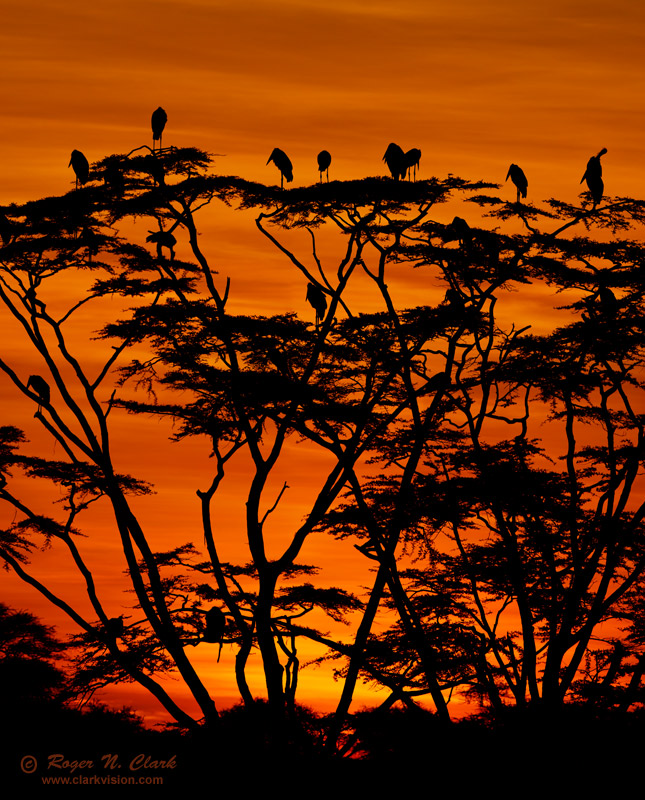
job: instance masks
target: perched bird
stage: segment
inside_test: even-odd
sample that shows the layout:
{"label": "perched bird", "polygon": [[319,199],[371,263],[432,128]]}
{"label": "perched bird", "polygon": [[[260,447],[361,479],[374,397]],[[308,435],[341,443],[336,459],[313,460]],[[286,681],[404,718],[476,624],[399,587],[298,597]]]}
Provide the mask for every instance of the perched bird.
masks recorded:
{"label": "perched bird", "polygon": [[86,247],[87,249],[88,264],[92,262],[92,257],[97,255],[99,251],[99,237],[94,230],[84,225],[78,243],[78,247]]}
{"label": "perched bird", "polygon": [[586,170],[580,182],[586,181],[590,193],[592,198],[594,207],[601,201],[604,191],[604,184],[602,180],[602,166],[600,160],[601,156],[607,153],[607,149],[603,148],[597,155],[591,157],[588,162]]}
{"label": "perched bird", "polygon": [[528,186],[528,181],[524,172],[517,164],[511,164],[506,177],[506,182],[510,176],[510,178],[517,189],[517,203],[520,203],[520,196],[526,199]]}
{"label": "perched bird", "polygon": [[153,151],[155,148],[155,142],[159,140],[159,149],[161,149],[162,143],[162,137],[163,131],[167,122],[167,114],[162,107],[158,107],[153,113],[151,118],[151,122],[153,138]]}
{"label": "perched bird", "polygon": [[318,167],[320,174],[320,182],[322,182],[322,173],[326,172],[327,177],[327,181],[329,181],[329,177],[328,172],[331,161],[331,155],[328,151],[324,150],[318,154],[317,159]]}
{"label": "perched bird", "polygon": [[89,180],[89,163],[84,154],[80,151],[76,149],[72,151],[70,161],[68,165],[72,167],[76,176],[76,188],[78,188],[79,184],[83,185]]}
{"label": "perched bird", "polygon": [[452,241],[457,240],[461,246],[472,244],[473,233],[466,220],[458,216],[455,216],[450,224],[446,226],[443,232],[443,237],[444,241]]}
{"label": "perched bird", "polygon": [[307,289],[306,298],[307,300],[314,309],[316,313],[316,328],[318,328],[324,317],[327,307],[327,299],[324,293],[317,285],[310,282]]}
{"label": "perched bird", "polygon": [[450,306],[457,311],[463,311],[465,308],[465,300],[462,294],[457,290],[451,287],[446,290],[443,303]]}
{"label": "perched bird", "polygon": [[146,155],[143,160],[145,170],[152,176],[157,186],[165,186],[165,171],[164,166],[160,159],[155,155]]}
{"label": "perched bird", "polygon": [[416,180],[416,173],[421,157],[421,150],[417,148],[412,148],[404,154],[406,168],[408,175],[408,179],[412,179],[412,174],[414,174],[414,180]]}
{"label": "perched bird", "polygon": [[274,148],[267,162],[267,166],[272,161],[279,170],[281,174],[281,188],[283,188],[283,184],[285,177],[288,183],[293,181],[293,169],[292,164],[285,152],[278,148]]}
{"label": "perched bird", "polygon": [[615,317],[619,309],[618,300],[610,288],[606,286],[600,286],[596,294],[600,309],[605,316]]}
{"label": "perched bird", "polygon": [[3,212],[0,212],[0,237],[4,245],[7,245],[11,240],[13,233],[13,225],[12,223]]}
{"label": "perched bird", "polygon": [[394,180],[404,179],[407,171],[406,159],[405,154],[400,146],[394,143],[390,143],[387,148],[383,158]]}
{"label": "perched bird", "polygon": [[155,243],[157,248],[157,256],[159,259],[163,259],[162,248],[165,247],[170,251],[170,260],[174,260],[175,256],[174,246],[176,245],[177,241],[175,236],[170,232],[160,230],[162,231],[149,232],[150,235],[145,238],[147,242]]}
{"label": "perched bird", "polygon": [[47,382],[40,375],[31,375],[27,383],[27,388],[31,388],[37,396],[39,401],[38,406],[38,414],[42,409],[42,405],[48,405],[50,401],[50,388]]}
{"label": "perched bird", "polygon": [[125,190],[125,180],[123,170],[119,164],[115,162],[112,162],[108,165],[106,165],[103,175],[105,185],[116,195],[120,196],[124,194]]}
{"label": "perched bird", "polygon": [[219,648],[217,661],[219,662],[223,643],[223,637],[226,626],[226,617],[223,611],[219,608],[214,606],[206,612],[206,630],[203,639],[204,642],[211,643],[219,643]]}

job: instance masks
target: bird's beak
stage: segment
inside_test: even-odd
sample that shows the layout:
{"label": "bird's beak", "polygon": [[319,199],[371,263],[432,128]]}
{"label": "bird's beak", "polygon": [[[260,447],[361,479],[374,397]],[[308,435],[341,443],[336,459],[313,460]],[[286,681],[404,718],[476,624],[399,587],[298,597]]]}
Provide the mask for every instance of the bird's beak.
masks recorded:
{"label": "bird's beak", "polygon": [[271,162],[272,158],[271,156],[270,156],[267,161],[266,163],[267,165]]}

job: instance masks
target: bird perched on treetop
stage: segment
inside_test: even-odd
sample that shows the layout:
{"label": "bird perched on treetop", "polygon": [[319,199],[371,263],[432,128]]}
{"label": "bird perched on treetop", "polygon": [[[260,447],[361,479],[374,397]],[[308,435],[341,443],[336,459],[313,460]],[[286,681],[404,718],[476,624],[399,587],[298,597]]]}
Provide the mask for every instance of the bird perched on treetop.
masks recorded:
{"label": "bird perched on treetop", "polygon": [[520,196],[526,199],[528,186],[528,181],[524,172],[517,164],[511,164],[506,177],[506,181],[510,177],[517,189],[517,203],[520,203]]}
{"label": "bird perched on treetop", "polygon": [[327,181],[329,181],[328,171],[331,161],[331,154],[326,150],[322,150],[317,157],[318,168],[320,173],[320,182],[322,182],[322,173],[326,172],[327,177]]}
{"label": "bird perched on treetop", "polygon": [[89,163],[86,157],[81,151],[74,149],[71,154],[70,163],[67,165],[73,168],[76,178],[76,188],[78,188],[79,183],[82,185],[88,181],[89,177]]}
{"label": "bird perched on treetop", "polygon": [[153,113],[151,118],[151,122],[153,138],[153,151],[155,148],[155,142],[159,140],[159,149],[161,149],[162,143],[162,134],[168,119],[167,114],[162,107],[158,107]]}
{"label": "bird perched on treetop", "polygon": [[323,291],[315,284],[310,282],[307,289],[306,298],[307,300],[314,309],[316,313],[316,328],[318,328],[325,314],[327,307],[327,299]]}
{"label": "bird perched on treetop", "polygon": [[387,148],[383,158],[394,180],[404,179],[407,169],[405,154],[400,146],[394,143],[390,143]]}
{"label": "bird perched on treetop", "polygon": [[604,185],[602,179],[602,166],[600,160],[601,156],[607,153],[607,149],[603,148],[597,155],[591,157],[588,162],[586,170],[580,182],[586,181],[590,193],[592,197],[594,206],[598,204],[601,200],[604,192]]}
{"label": "bird perched on treetop", "polygon": [[408,172],[408,178],[411,179],[414,174],[414,180],[416,180],[416,173],[421,157],[421,150],[417,148],[412,148],[404,154],[406,168]]}
{"label": "bird perched on treetop", "polygon": [[267,162],[267,166],[272,161],[279,170],[281,174],[281,188],[283,188],[283,184],[285,177],[288,183],[293,181],[293,169],[292,164],[285,152],[278,148],[274,148]]}

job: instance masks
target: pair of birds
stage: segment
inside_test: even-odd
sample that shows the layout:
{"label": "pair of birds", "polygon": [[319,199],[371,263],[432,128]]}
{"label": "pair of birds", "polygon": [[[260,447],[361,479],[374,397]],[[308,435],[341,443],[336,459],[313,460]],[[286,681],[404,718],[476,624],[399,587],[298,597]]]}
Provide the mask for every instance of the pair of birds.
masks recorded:
{"label": "pair of birds", "polygon": [[417,148],[413,148],[405,153],[397,143],[390,143],[387,148],[382,160],[387,166],[394,180],[401,180],[405,179],[406,174],[413,174],[416,180],[416,171],[419,165],[421,156],[421,150]]}
{"label": "pair of birds", "polygon": [[[71,157],[68,166],[73,168],[76,178],[76,189],[79,185],[84,185],[89,179],[89,163],[86,157],[81,151],[74,149],[71,154]],[[168,119],[166,111],[162,107],[158,107],[153,113],[151,119],[151,123],[153,138],[153,151],[155,148],[155,142],[159,141],[159,149],[161,149],[162,143],[162,135]]]}
{"label": "pair of birds", "polygon": [[[600,160],[602,156],[608,152],[606,148],[602,148],[597,155],[591,157],[588,162],[586,170],[580,182],[582,184],[585,180],[592,198],[594,207],[601,201],[604,191],[604,185],[602,179],[602,166]],[[525,174],[521,168],[515,164],[511,164],[506,177],[506,181],[510,177],[517,189],[517,202],[520,203],[520,197],[527,198],[528,181]]]}
{"label": "pair of birds", "polygon": [[[293,182],[293,168],[292,163],[284,151],[279,148],[274,148],[267,161],[267,165],[273,162],[280,172],[281,176],[281,188],[283,188],[285,178],[289,182]],[[330,153],[326,150],[322,150],[317,157],[318,169],[320,173],[320,181],[322,182],[323,173],[326,173],[327,181],[329,181],[329,168],[332,158]]]}

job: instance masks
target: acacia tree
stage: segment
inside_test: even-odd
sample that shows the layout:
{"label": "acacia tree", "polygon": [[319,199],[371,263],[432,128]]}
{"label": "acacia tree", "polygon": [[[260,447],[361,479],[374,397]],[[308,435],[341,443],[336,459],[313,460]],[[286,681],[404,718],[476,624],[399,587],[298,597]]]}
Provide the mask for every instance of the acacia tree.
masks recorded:
{"label": "acacia tree", "polygon": [[[642,655],[637,632],[621,638],[619,626],[643,591],[642,502],[637,491],[643,453],[641,413],[643,340],[641,279],[642,247],[634,241],[616,239],[617,231],[642,222],[642,203],[621,199],[607,201],[606,206],[573,208],[551,200],[549,212],[479,196],[477,203],[497,206],[495,217],[521,219],[527,232],[509,238],[498,236],[495,251],[499,270],[480,270],[467,235],[456,252],[441,245],[441,231],[428,225],[420,263],[451,274],[462,294],[505,288],[496,276],[532,286],[539,281],[559,291],[576,289],[580,299],[563,307],[563,326],[539,337],[526,330],[500,330],[492,321],[488,332],[464,341],[463,357],[446,391],[453,412],[445,419],[454,436],[428,442],[423,468],[418,469],[406,539],[417,560],[428,563],[403,572],[405,586],[422,618],[428,641],[441,643],[439,675],[443,690],[466,687],[482,701],[499,710],[506,701],[522,706],[529,702],[555,707],[593,686],[606,694],[627,677],[631,690],[621,695],[635,698],[642,671]],[[399,692],[406,685],[411,696],[431,689],[420,677],[420,661],[400,623],[382,637],[389,647],[374,649],[376,663],[385,653],[390,682],[397,675]],[[383,515],[399,486],[379,476],[369,487],[374,507]],[[574,225],[608,227],[614,236],[609,242],[566,236]],[[382,444],[379,465],[397,462],[404,446],[400,435]],[[541,447],[535,419],[543,420],[545,408],[553,445]],[[341,532],[359,505],[353,502],[334,524]],[[540,214],[555,228],[551,233],[538,232],[534,220]],[[604,636],[606,646],[594,654],[593,641]]]}
{"label": "acacia tree", "polygon": [[[0,299],[41,360],[47,380],[30,380],[3,355],[0,366],[16,387],[37,405],[36,419],[66,454],[60,462],[19,452],[22,433],[3,427],[0,498],[19,512],[3,534],[0,552],[8,566],[66,612],[83,631],[77,681],[91,690],[117,680],[136,680],[151,691],[178,722],[193,729],[200,723],[178,705],[158,677],[177,671],[195,699],[207,728],[218,728],[219,714],[191,659],[191,646],[210,639],[207,612],[214,602],[227,613],[227,625],[216,637],[236,647],[235,673],[241,697],[249,707],[256,702],[246,677],[249,655],[259,650],[274,723],[295,714],[301,639],[317,642],[342,661],[342,691],[327,743],[335,748],[359,675],[390,689],[392,700],[413,704],[418,695],[429,695],[438,715],[448,722],[451,692],[469,688],[490,704],[565,697],[573,687],[598,625],[640,592],[640,511],[629,507],[642,453],[641,417],[632,410],[640,365],[640,295],[634,284],[641,248],[635,243],[569,237],[576,225],[619,227],[641,220],[642,205],[625,200],[574,209],[552,201],[548,210],[471,193],[488,187],[455,179],[403,182],[375,178],[285,191],[209,173],[210,159],[200,151],[170,149],[143,154],[142,149],[93,165],[94,182],[63,196],[5,209],[0,267]],[[172,419],[176,438],[202,437],[215,465],[197,492],[204,548],[182,542],[166,553],[154,552],[129,500],[150,488],[116,469],[108,418],[120,410]],[[228,314],[230,282],[213,270],[199,244],[197,217],[203,207],[222,202],[257,211],[256,225],[306,283],[317,316],[313,325],[290,313],[268,318]],[[83,511],[98,502],[110,503],[136,603],[136,614],[124,621],[109,617],[78,543]],[[271,476],[288,455],[288,443],[304,439],[328,457],[317,495],[276,556],[271,523],[287,487],[275,492]],[[323,529],[351,538],[374,569],[374,580],[363,602],[346,589],[301,581],[317,569],[297,561],[307,538]],[[568,308],[566,325],[546,336],[531,336],[525,323],[503,327],[496,312],[501,293],[512,288],[527,296],[538,281],[588,297]],[[243,452],[251,464],[244,498],[248,562],[224,562],[214,501],[227,484],[228,465]],[[67,547],[82,577],[95,618],[91,619],[28,569],[28,555],[40,543]],[[132,306],[101,326],[107,356],[93,376],[76,355],[68,331],[79,310],[117,296]],[[524,229],[511,234],[469,225],[458,216],[449,225],[432,218],[436,205],[462,197],[473,199],[507,224],[519,219]],[[394,270],[428,274],[447,291],[442,302],[404,309],[389,284]],[[566,430],[565,470],[547,469],[549,452],[536,443],[531,421],[546,404]],[[58,485],[65,514],[55,518],[21,497],[12,479],[19,473]],[[48,289],[70,274],[94,279],[64,310],[50,311]],[[335,618],[359,614],[350,641],[339,640],[306,623],[313,609]],[[360,276],[371,284],[381,308],[368,313],[352,308],[347,287]],[[324,266],[317,245],[331,228],[343,241],[343,254],[333,269]],[[613,340],[600,303],[611,303],[608,286],[629,290],[616,311],[620,335]],[[134,219],[147,221],[152,251],[115,233]],[[582,422],[603,426],[606,442],[579,446],[577,427]],[[398,622],[382,637],[373,632],[381,610],[390,607]],[[290,231],[308,231],[311,248],[302,255],[287,240]],[[187,236],[191,261],[176,257],[178,234]],[[538,219],[562,221],[552,234],[538,231]]]}

